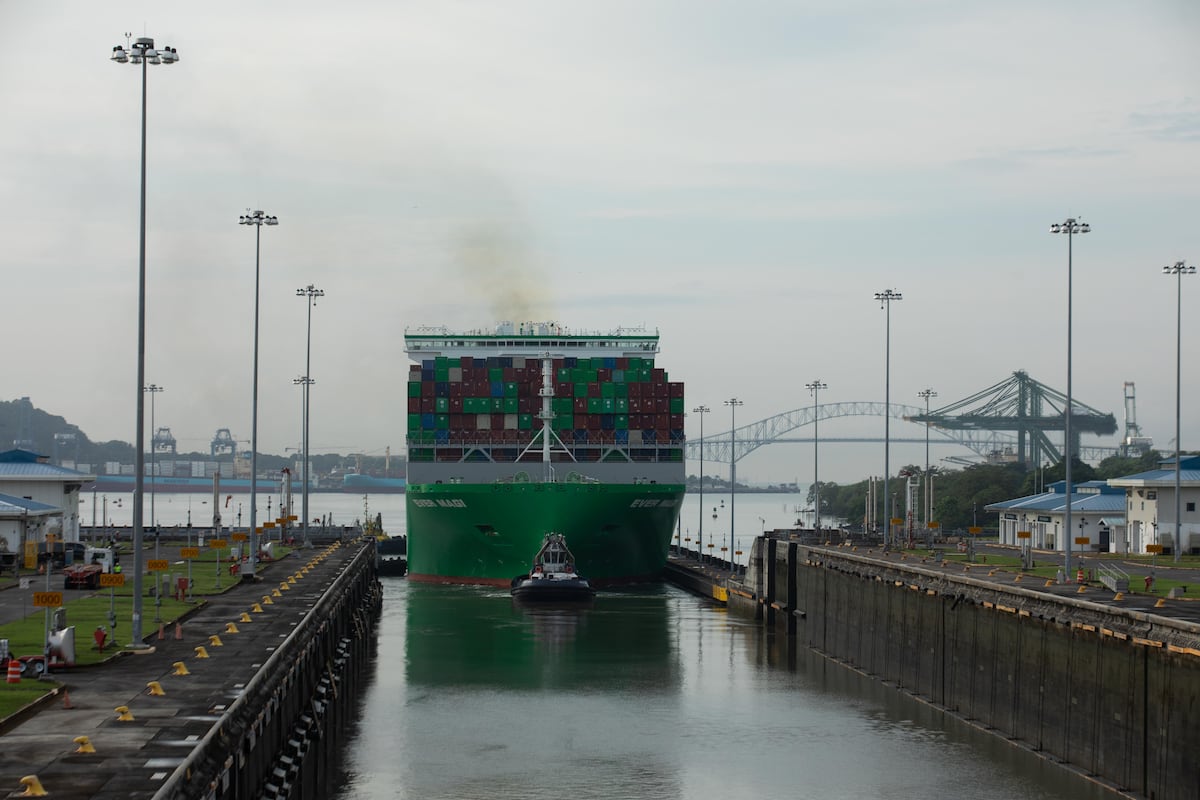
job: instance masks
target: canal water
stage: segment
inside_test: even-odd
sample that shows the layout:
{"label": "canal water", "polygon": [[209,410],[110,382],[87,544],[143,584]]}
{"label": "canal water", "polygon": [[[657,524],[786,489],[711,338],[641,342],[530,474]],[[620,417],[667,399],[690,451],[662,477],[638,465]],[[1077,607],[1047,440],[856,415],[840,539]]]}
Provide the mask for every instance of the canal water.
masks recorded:
{"label": "canal water", "polygon": [[605,798],[761,798],[973,800],[1108,798],[1112,796],[1077,776],[816,655],[706,601],[663,584],[600,592],[588,608],[522,608],[503,589],[412,584],[401,578],[384,578],[384,603],[374,675],[362,703],[357,728],[346,743],[342,800],[523,799],[533,797]]}

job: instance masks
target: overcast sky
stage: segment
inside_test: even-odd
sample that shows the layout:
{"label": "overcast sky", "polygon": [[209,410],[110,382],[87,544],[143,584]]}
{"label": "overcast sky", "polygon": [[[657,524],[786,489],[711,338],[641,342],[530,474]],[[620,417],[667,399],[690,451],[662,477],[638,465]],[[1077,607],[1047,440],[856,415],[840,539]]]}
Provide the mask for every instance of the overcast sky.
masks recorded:
{"label": "overcast sky", "polygon": [[[1074,397],[1123,420],[1123,382],[1136,382],[1138,423],[1160,448],[1174,447],[1176,283],[1160,267],[1181,260],[1200,264],[1200,6],[1192,0],[795,2],[682,0],[195,3],[4,0],[0,5],[0,276],[5,330],[0,398],[23,398],[80,426],[93,440],[135,440],[140,69],[107,60],[127,32],[178,48],[179,63],[149,68],[146,381],[166,388],[155,400],[155,423],[170,428],[184,450],[205,450],[218,427],[250,439],[255,230],[236,224],[246,209],[261,208],[281,222],[262,231],[259,445],[265,453],[299,446],[306,304],[294,291],[311,283],[327,292],[312,312],[312,452],[402,453],[406,428],[404,328],[426,324],[479,328],[501,319],[548,319],[586,330],[644,323],[662,332],[660,366],[687,385],[687,405],[708,404],[706,435],[729,430],[728,397],[740,397],[739,425],[812,403],[804,384],[824,380],[823,403],[884,399],[885,315],[872,295],[890,287],[904,294],[891,310],[891,400],[916,406],[929,386],[937,408],[1024,371],[1062,391],[1066,383],[1067,238],[1048,234],[1048,225],[1076,215],[1094,227],[1074,243]],[[761,449],[739,464],[739,479],[812,481],[812,446],[784,443]],[[821,448],[821,479],[847,482],[882,472],[881,445],[830,444]],[[1197,448],[1200,344],[1185,334],[1183,446]],[[824,422],[821,436],[882,435],[882,418]],[[1194,332],[1200,311],[1200,275],[1184,279],[1184,326]],[[892,466],[925,458],[916,445],[892,447]],[[893,436],[923,436],[917,425],[893,423]],[[939,446],[933,460],[970,451]]]}

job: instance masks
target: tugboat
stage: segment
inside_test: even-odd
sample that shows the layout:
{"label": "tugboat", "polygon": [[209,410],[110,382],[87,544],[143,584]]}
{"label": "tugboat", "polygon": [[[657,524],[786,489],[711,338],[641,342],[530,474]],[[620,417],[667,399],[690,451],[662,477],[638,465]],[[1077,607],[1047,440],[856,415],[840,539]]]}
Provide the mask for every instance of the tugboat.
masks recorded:
{"label": "tugboat", "polygon": [[562,534],[552,532],[545,535],[542,545],[534,557],[532,568],[529,574],[517,576],[512,581],[511,593],[514,599],[525,601],[576,601],[589,600],[596,594],[589,582],[575,571],[575,562]]}

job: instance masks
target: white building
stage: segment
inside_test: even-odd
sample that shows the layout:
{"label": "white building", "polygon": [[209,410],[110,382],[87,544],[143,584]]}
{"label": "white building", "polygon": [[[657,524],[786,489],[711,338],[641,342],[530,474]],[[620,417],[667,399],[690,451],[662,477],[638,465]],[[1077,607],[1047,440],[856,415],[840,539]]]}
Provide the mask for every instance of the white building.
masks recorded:
{"label": "white building", "polygon": [[[1033,549],[1064,550],[1063,528],[1067,503],[1064,480],[1050,485],[1043,493],[987,505],[984,510],[999,512],[999,543],[1021,547],[1030,542]],[[1072,485],[1071,504],[1072,526],[1076,529],[1071,537],[1072,549],[1084,552],[1124,552],[1125,529],[1123,492],[1102,481],[1088,481]],[[1023,531],[1030,532],[1030,540],[1018,538],[1017,533]],[[1076,544],[1076,539],[1089,539],[1086,545]]]}
{"label": "white building", "polygon": [[0,493],[5,501],[0,507],[0,536],[6,540],[9,552],[15,552],[26,542],[44,542],[47,533],[57,535],[65,542],[79,542],[79,506],[80,488],[86,483],[94,480],[95,476],[50,464],[47,458],[26,450],[10,450],[0,454]]}
{"label": "white building", "polygon": [[[1130,551],[1144,554],[1146,545],[1158,543],[1166,553],[1174,553],[1175,520],[1175,458],[1160,461],[1158,469],[1108,480],[1108,485],[1125,490],[1125,511]],[[1182,551],[1192,553],[1200,552],[1200,515],[1197,511],[1197,505],[1200,500],[1200,456],[1184,456],[1180,457],[1180,534]]]}

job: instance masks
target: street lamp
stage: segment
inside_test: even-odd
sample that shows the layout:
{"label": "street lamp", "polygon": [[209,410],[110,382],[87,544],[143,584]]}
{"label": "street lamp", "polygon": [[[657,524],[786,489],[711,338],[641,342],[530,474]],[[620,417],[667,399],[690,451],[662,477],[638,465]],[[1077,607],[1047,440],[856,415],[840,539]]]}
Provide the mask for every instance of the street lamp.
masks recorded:
{"label": "street lamp", "polygon": [[1177,338],[1175,448],[1174,492],[1175,500],[1175,520],[1174,561],[1179,562],[1181,558],[1181,463],[1181,428],[1180,424],[1181,402],[1181,296],[1182,276],[1196,274],[1196,268],[1181,261],[1169,266],[1163,266],[1163,274],[1174,274],[1177,279]]}
{"label": "street lamp", "polygon": [[1090,233],[1090,226],[1073,218],[1068,218],[1062,223],[1053,223],[1050,228],[1051,234],[1066,234],[1068,238],[1067,334],[1066,405],[1064,415],[1065,494],[1064,529],[1064,572],[1069,576],[1071,569],[1072,502],[1073,498],[1072,475],[1073,446],[1071,430],[1072,400],[1072,279],[1073,235]]}
{"label": "street lamp", "polygon": [[150,495],[151,503],[151,526],[155,531],[155,555],[158,559],[159,551],[158,534],[155,507],[156,448],[155,441],[155,395],[163,391],[163,387],[152,384],[143,387],[145,392],[150,393],[151,399],[151,487]]}
{"label": "street lamp", "polygon": [[929,428],[930,398],[938,396],[936,391],[928,388],[918,393],[918,396],[924,399],[926,408],[925,455],[925,506],[924,521],[928,531],[932,510],[932,486],[929,457]]}
{"label": "street lamp", "polygon": [[251,465],[250,488],[250,548],[247,572],[243,574],[243,580],[254,581],[256,574],[256,566],[258,542],[256,520],[257,456],[258,366],[259,321],[260,251],[261,231],[262,225],[273,226],[278,224],[277,217],[268,215],[259,209],[239,217],[239,224],[254,226],[256,233],[255,278],[255,294],[252,395]]}
{"label": "street lamp", "polygon": [[885,526],[884,547],[888,547],[891,536],[891,510],[888,506],[889,498],[888,484],[889,480],[890,412],[890,306],[892,301],[899,301],[903,299],[902,294],[889,288],[881,292],[876,292],[874,296],[880,303],[880,309],[886,309],[885,338],[885,451],[884,455],[883,494]]}
{"label": "street lamp", "polygon": [[723,402],[731,409],[731,435],[730,468],[731,493],[730,504],[730,544],[728,555],[731,573],[733,569],[733,555],[735,535],[735,516],[734,511],[736,488],[736,408],[744,403],[736,398],[732,398]]}
{"label": "street lamp", "polygon": [[147,72],[149,64],[173,64],[179,60],[175,48],[165,47],[161,50],[156,49],[152,38],[140,37],[127,47],[114,46],[110,59],[118,63],[130,63],[142,66],[141,141],[141,155],[138,302],[136,431],[135,438],[135,474],[132,531],[134,554],[134,595],[131,622],[131,646],[137,648],[143,647],[141,621],[142,609],[143,533],[142,522],[144,495],[144,430],[145,312],[146,186]]}
{"label": "street lamp", "polygon": [[703,531],[704,509],[703,492],[704,470],[704,443],[703,424],[704,414],[708,413],[712,410],[704,405],[700,405],[693,409],[693,413],[698,414],[700,419],[700,463],[699,480],[700,484],[699,505],[699,526],[698,553],[703,554]]}
{"label": "street lamp", "polygon": [[805,386],[813,394],[814,454],[814,531],[820,531],[820,496],[818,464],[818,405],[819,391],[829,387],[819,380],[815,380]]}
{"label": "street lamp", "polygon": [[324,297],[324,291],[311,284],[296,291],[297,296],[305,297],[307,308],[306,363],[305,374],[303,378],[303,473],[302,496],[302,525],[303,541],[305,548],[310,545],[308,528],[309,520],[309,508],[308,504],[310,463],[309,456],[309,403],[310,387],[314,382],[311,377],[311,313],[317,297]]}

